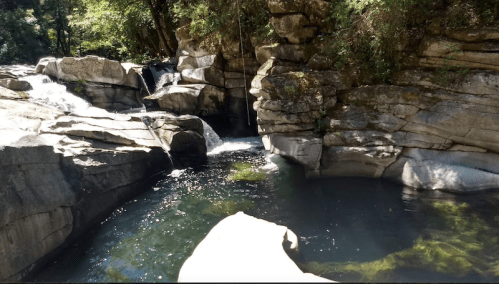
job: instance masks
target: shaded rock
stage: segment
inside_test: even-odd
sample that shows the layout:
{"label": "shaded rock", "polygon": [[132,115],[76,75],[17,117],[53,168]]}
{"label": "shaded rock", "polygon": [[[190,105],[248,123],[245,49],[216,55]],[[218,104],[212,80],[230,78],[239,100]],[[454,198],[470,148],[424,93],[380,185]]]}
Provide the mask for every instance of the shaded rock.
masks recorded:
{"label": "shaded rock", "polygon": [[255,75],[260,67],[260,65],[256,59],[254,58],[235,58],[227,61],[225,65],[225,71],[242,73],[246,72],[246,75]]}
{"label": "shaded rock", "polygon": [[4,87],[11,90],[18,91],[25,91],[33,89],[29,82],[23,80],[13,79],[0,79],[0,86]]}
{"label": "shaded rock", "polygon": [[313,123],[319,116],[319,111],[303,112],[295,114],[290,114],[285,112],[279,111],[275,111],[260,109],[258,112],[257,123],[262,124],[294,124],[309,123]]}
{"label": "shaded rock", "polygon": [[452,151],[470,152],[476,152],[483,153],[487,152],[487,150],[481,148],[469,146],[459,144],[455,144],[457,145],[453,145],[450,149],[447,150]]}
{"label": "shaded rock", "polygon": [[202,67],[204,68],[190,69],[184,69],[181,74],[182,74],[182,78],[184,82],[194,83],[209,84],[221,87],[224,87],[224,78],[223,71],[215,67]]}
{"label": "shaded rock", "polygon": [[299,44],[304,42],[308,39],[314,37],[318,29],[314,27],[304,27],[310,24],[308,20],[303,14],[287,14],[280,16],[275,16],[270,19],[270,22],[273,26],[278,35],[282,37],[287,39],[290,43],[295,44]]}
{"label": "shaded rock", "polygon": [[119,111],[142,107],[142,105],[139,101],[140,96],[140,91],[133,88],[115,85],[89,82],[81,84],[75,83],[68,83],[67,88],[74,93],[84,97],[86,96],[95,107],[101,108],[112,111]]}
{"label": "shaded rock", "polygon": [[472,29],[464,28],[462,29],[450,29],[445,31],[445,34],[450,38],[462,41],[469,42],[479,42],[487,40],[499,40],[499,29],[490,28]]}
{"label": "shaded rock", "polygon": [[[498,65],[483,63],[468,61],[466,60],[481,61],[486,61],[488,54],[480,53],[470,53],[472,52],[463,54],[463,60],[450,59],[433,57],[418,58],[413,66],[431,68],[444,68],[457,69],[461,68],[474,69],[481,69],[488,70],[499,71]],[[491,63],[494,61],[489,61]]]}
{"label": "shaded rock", "polygon": [[320,106],[317,104],[315,109],[313,109],[313,105],[309,104],[305,102],[296,102],[289,100],[263,100],[258,105],[257,109],[276,111],[282,111],[288,113],[301,113],[308,112],[312,110],[319,110]]}
{"label": "shaded rock", "polygon": [[333,147],[329,147],[324,149],[322,156],[320,168],[320,176],[351,176],[372,177],[376,178],[381,177],[386,168],[390,165],[395,162],[402,151],[401,147],[388,146],[368,147],[350,147],[337,146]]}
{"label": "shaded rock", "polygon": [[284,44],[275,43],[268,45],[260,45],[255,47],[256,60],[261,64],[263,64],[272,57],[283,60],[303,63],[308,61],[313,55],[306,52],[306,48],[304,45],[300,45]]}
{"label": "shaded rock", "polygon": [[290,135],[288,136],[280,134],[271,134],[262,136],[262,141],[266,150],[297,162],[305,166],[309,170],[315,170],[319,169],[319,165],[322,153],[322,139],[311,136],[296,136]]}
{"label": "shaded rock", "polygon": [[328,56],[322,55],[315,53],[312,57],[308,62],[307,65],[310,69],[319,70],[327,70],[332,68],[334,62],[332,58]]}
{"label": "shaded rock", "polygon": [[[498,54],[490,53],[483,53],[486,52],[495,52],[499,51],[499,44],[487,42],[483,43],[466,43],[457,41],[447,40],[439,38],[424,38],[419,48],[418,53],[419,56],[434,57],[445,57],[452,56],[452,59],[490,64],[493,62],[481,60],[488,55],[494,58]],[[475,53],[466,53],[461,51],[475,51]],[[477,57],[473,61],[473,56]]]}
{"label": "shaded rock", "polygon": [[190,85],[186,85],[168,86],[156,92],[151,96],[145,97],[144,100],[156,100],[161,108],[169,110],[179,114],[184,114],[209,115],[218,114],[224,105],[225,97],[225,90],[214,86],[202,84],[192,84]]}
{"label": "shaded rock", "polygon": [[316,128],[315,123],[307,123],[303,124],[280,124],[276,125],[272,124],[259,124],[258,127],[258,133],[261,135],[276,133],[290,133],[306,131],[314,130]]}
{"label": "shaded rock", "polygon": [[228,217],[219,222],[208,234],[184,263],[179,273],[178,282],[242,282],[246,281],[255,282],[273,282],[290,281],[313,282],[326,282],[329,280],[307,273],[303,273],[287,254],[283,246],[284,242],[291,245],[289,251],[297,253],[298,249],[298,239],[294,233],[285,227],[246,215],[242,211]]}
{"label": "shaded rock", "polygon": [[329,125],[330,129],[327,131],[350,130],[359,130],[374,129],[387,132],[394,132],[399,130],[408,123],[401,119],[397,118],[393,115],[389,113],[380,113],[364,107],[352,105],[348,106],[340,104],[337,104],[329,113],[330,120]]}
{"label": "shaded rock", "polygon": [[436,79],[436,76],[433,72],[416,70],[406,70],[394,74],[393,79],[394,84],[399,85],[412,85],[428,87],[439,88],[459,93],[482,95],[496,95],[499,90],[499,73],[495,72],[479,71],[471,71],[468,73],[463,75],[452,72],[447,72],[450,79],[448,84],[445,83]]}

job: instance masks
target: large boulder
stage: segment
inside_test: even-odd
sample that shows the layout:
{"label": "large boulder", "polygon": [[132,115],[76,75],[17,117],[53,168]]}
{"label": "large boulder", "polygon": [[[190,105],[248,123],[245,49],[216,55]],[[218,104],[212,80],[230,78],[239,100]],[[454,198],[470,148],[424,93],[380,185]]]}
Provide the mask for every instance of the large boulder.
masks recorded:
{"label": "large boulder", "polygon": [[60,80],[73,81],[83,80],[93,82],[105,83],[126,86],[135,88],[139,87],[137,72],[135,70],[133,65],[127,65],[126,69],[120,62],[94,56],[87,56],[82,58],[66,57],[53,61],[49,61],[43,71],[43,74],[53,76]]}
{"label": "large boulder", "polygon": [[154,100],[158,102],[160,108],[172,111],[179,114],[212,115],[219,114],[225,103],[225,90],[214,86],[203,84],[192,84],[188,85],[184,85],[168,86],[156,92],[152,95],[144,98],[144,100]]}
{"label": "large boulder", "polygon": [[205,56],[200,57],[184,56],[180,56],[178,60],[177,70],[181,72],[182,71],[186,69],[194,69],[206,67],[210,67],[212,66],[222,70],[223,66],[222,59],[219,55],[207,55]]}
{"label": "large boulder", "polygon": [[[35,269],[41,266],[55,250],[74,240],[124,202],[141,191],[146,180],[152,175],[161,171],[171,169],[169,161],[160,144],[168,144],[175,164],[182,165],[192,158],[204,159],[206,152],[202,123],[197,117],[179,117],[163,112],[130,115],[111,113],[91,106],[83,113],[76,113],[67,117],[63,112],[31,103],[23,99],[13,99],[13,94],[4,95],[0,90],[0,174],[0,281],[19,282]],[[149,127],[144,123],[146,114],[151,122]]]}
{"label": "large boulder", "polygon": [[50,62],[55,62],[56,60],[56,58],[54,57],[48,57],[40,59],[38,63],[35,68],[35,73],[41,74],[49,63]]}
{"label": "large boulder", "polygon": [[32,88],[31,84],[28,82],[23,80],[13,79],[0,79],[0,86],[16,91],[24,91],[31,90]]}
{"label": "large boulder", "polygon": [[291,231],[285,227],[249,216],[239,211],[234,215],[228,217],[219,222],[208,234],[184,263],[179,273],[178,282],[330,282],[329,280],[307,273],[303,273],[287,254],[283,245],[288,244],[292,253],[298,251],[298,237]]}

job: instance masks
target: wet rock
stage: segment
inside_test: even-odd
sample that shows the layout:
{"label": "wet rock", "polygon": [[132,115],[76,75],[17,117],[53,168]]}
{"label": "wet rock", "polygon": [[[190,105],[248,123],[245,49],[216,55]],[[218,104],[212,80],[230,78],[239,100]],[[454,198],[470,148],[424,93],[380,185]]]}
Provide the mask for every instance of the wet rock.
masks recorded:
{"label": "wet rock", "polygon": [[18,91],[25,91],[33,89],[29,82],[23,80],[13,79],[0,79],[0,86],[4,87],[11,90]]}

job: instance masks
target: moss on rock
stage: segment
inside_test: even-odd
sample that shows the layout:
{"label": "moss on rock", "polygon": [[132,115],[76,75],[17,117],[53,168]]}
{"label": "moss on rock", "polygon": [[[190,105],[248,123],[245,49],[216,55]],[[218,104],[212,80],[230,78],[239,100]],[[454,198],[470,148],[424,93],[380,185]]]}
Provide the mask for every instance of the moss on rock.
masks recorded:
{"label": "moss on rock", "polygon": [[340,274],[347,275],[352,279],[359,281],[388,281],[395,269],[402,268],[422,269],[461,277],[473,272],[486,277],[499,276],[499,246],[498,242],[499,230],[469,211],[469,206],[465,203],[457,205],[450,202],[437,202],[432,203],[433,214],[435,212],[435,224],[439,229],[429,228],[415,241],[414,246],[408,249],[387,255],[385,258],[371,262],[327,263],[312,262],[298,264],[304,271],[332,278]]}

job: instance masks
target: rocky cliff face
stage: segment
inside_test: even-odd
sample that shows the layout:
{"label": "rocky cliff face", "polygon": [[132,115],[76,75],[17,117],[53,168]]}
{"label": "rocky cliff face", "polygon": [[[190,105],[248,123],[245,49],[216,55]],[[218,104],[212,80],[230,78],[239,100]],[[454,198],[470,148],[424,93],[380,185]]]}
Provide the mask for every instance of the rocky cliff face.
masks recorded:
{"label": "rocky cliff face", "polygon": [[256,134],[256,112],[252,109],[252,105],[256,98],[249,93],[251,80],[260,66],[256,60],[251,47],[246,47],[241,54],[239,38],[219,37],[214,34],[201,38],[192,37],[189,33],[189,26],[183,26],[176,31],[176,36],[180,46],[177,52],[177,69],[181,76],[181,80],[178,85],[167,85],[144,99],[157,102],[161,109],[172,111],[179,114],[191,114],[198,115],[210,122],[219,122],[211,124],[215,129],[229,136],[250,136]]}
{"label": "rocky cliff face", "polygon": [[[253,108],[257,111],[258,132],[262,135],[266,150],[289,158],[304,165],[311,177],[332,176],[355,176],[389,178],[415,188],[465,192],[499,187],[499,169],[495,165],[499,160],[497,123],[499,117],[497,81],[499,75],[495,60],[498,55],[497,29],[446,29],[436,24],[429,26],[422,38],[406,39],[401,37],[397,50],[407,55],[402,61],[402,70],[394,75],[391,85],[361,85],[362,79],[356,70],[337,70],[333,67],[335,58],[325,52],[319,35],[328,33],[330,25],[325,20],[329,14],[330,2],[322,0],[307,1],[295,0],[268,0],[267,5],[272,15],[270,22],[281,39],[275,43],[244,45],[247,54],[254,54],[255,66],[260,65],[252,81],[250,93],[257,98]],[[213,34],[199,40],[189,37],[186,26],[177,30],[181,55],[191,58],[223,58],[212,62],[225,62],[225,67],[235,61],[225,49],[241,50],[238,44],[229,44],[223,48],[208,49],[203,46],[225,45],[213,39]],[[213,63],[202,67],[207,72],[224,64]],[[225,71],[225,88],[230,79]],[[211,84],[221,86],[222,82],[211,81]],[[190,64],[194,70],[202,66]],[[220,72],[215,77],[221,80]]]}
{"label": "rocky cliff face", "polygon": [[62,111],[28,102],[29,95],[0,87],[0,266],[0,281],[20,281],[34,269],[40,266],[55,249],[77,237],[94,223],[99,221],[118,205],[144,190],[144,184],[153,174],[173,168],[163,148],[168,145],[175,164],[179,166],[207,157],[202,122],[195,116],[177,116],[164,112],[125,114],[111,113],[100,108],[90,107],[83,112],[67,115]]}

